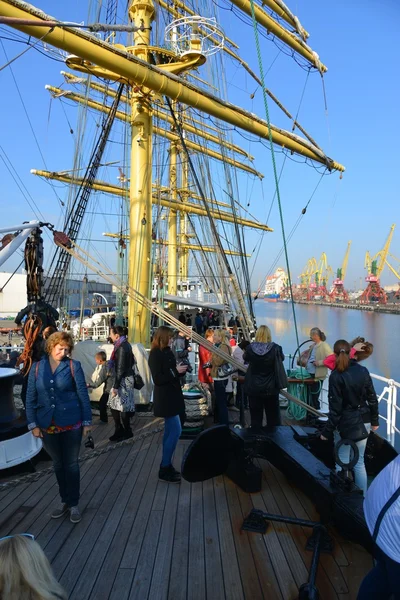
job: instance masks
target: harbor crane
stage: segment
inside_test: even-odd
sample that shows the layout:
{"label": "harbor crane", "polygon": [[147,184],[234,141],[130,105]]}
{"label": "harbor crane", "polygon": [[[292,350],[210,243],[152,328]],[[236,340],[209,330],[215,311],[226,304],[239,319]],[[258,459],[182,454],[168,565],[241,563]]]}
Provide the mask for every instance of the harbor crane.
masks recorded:
{"label": "harbor crane", "polygon": [[[399,287],[395,294],[395,296],[398,300],[400,297],[400,273],[389,263],[387,259],[386,260],[386,265],[395,276],[398,280],[398,285]],[[394,254],[389,253],[389,256],[393,259],[400,263],[400,259],[393,255]]]}
{"label": "harbor crane", "polygon": [[369,252],[367,251],[365,258],[365,268],[367,268],[368,274],[365,279],[368,285],[360,297],[358,301],[362,304],[370,303],[371,301],[383,304],[387,304],[387,295],[380,283],[380,278],[386,263],[395,227],[394,223],[391,228],[383,249],[375,255],[371,257]]}
{"label": "harbor crane", "polygon": [[336,273],[336,277],[333,281],[333,288],[329,295],[330,302],[347,302],[349,299],[348,293],[344,287],[344,280],[346,275],[349,257],[352,242],[349,240],[343,262],[340,268],[338,268]]}
{"label": "harbor crane", "polygon": [[317,268],[317,263],[315,258],[310,258],[307,262],[302,272],[299,276],[300,280],[300,283],[296,291],[295,298],[298,301],[303,301],[307,299],[308,289],[310,285],[311,279]]}
{"label": "harbor crane", "polygon": [[325,300],[329,295],[327,287],[329,279],[333,272],[332,268],[328,264],[327,255],[323,252],[317,265],[317,267],[313,274],[314,276],[314,281],[309,285],[307,295],[307,301],[318,300]]}

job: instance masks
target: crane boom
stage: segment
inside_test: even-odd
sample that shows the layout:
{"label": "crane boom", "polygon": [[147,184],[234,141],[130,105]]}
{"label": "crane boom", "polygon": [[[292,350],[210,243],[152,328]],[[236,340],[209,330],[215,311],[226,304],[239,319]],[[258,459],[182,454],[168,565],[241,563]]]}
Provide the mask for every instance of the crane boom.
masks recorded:
{"label": "crane boom", "polygon": [[347,269],[350,251],[352,241],[349,241],[347,247],[347,248],[344,259],[342,264],[341,271],[341,279],[344,280],[347,272]]}
{"label": "crane boom", "polygon": [[380,254],[380,259],[378,263],[377,270],[377,276],[379,279],[381,275],[384,268],[389,251],[395,227],[395,224],[392,224],[390,231],[384,246],[382,250],[379,254]]}

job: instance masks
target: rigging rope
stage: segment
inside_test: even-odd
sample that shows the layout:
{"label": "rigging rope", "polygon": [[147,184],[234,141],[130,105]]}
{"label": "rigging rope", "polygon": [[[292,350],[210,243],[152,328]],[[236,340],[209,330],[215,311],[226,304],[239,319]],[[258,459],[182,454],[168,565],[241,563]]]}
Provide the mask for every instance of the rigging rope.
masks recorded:
{"label": "rigging rope", "polygon": [[291,303],[293,315],[297,345],[300,346],[296,315],[293,293],[289,259],[286,240],[284,220],[280,193],[278,172],[275,157],[270,119],[267,96],[265,89],[265,79],[260,44],[259,42],[258,27],[255,15],[254,0],[250,0],[254,32],[261,79],[263,87],[263,95],[269,138],[274,177],[276,190],[276,195],[278,203],[281,227],[284,249],[289,285]]}

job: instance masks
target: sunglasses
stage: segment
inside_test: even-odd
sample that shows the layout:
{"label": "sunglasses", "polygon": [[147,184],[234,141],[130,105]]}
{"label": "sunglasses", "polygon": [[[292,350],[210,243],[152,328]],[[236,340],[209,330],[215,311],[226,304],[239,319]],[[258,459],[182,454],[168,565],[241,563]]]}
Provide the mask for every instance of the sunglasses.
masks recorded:
{"label": "sunglasses", "polygon": [[35,539],[34,535],[32,534],[26,533],[22,533],[20,534],[15,534],[7,536],[0,538],[0,542],[5,540],[20,536],[28,538],[34,541]]}

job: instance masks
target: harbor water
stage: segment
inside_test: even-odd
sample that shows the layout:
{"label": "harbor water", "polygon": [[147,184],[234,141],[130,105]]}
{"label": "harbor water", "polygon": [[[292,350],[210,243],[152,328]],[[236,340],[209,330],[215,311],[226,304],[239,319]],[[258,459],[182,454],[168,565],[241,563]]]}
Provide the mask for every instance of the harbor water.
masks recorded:
{"label": "harbor water", "polygon": [[[400,382],[400,365],[399,354],[400,332],[400,315],[396,315],[352,310],[334,307],[295,304],[295,310],[300,344],[309,338],[309,332],[312,327],[319,327],[326,335],[328,343],[333,347],[335,341],[339,339],[352,340],[359,335],[374,344],[374,354],[363,364],[373,373]],[[271,329],[273,340],[281,345],[286,355],[293,354],[297,346],[293,312],[291,303],[280,302],[272,303],[261,300],[257,300],[254,304],[257,325],[265,324]],[[302,349],[307,349],[306,343]]]}

